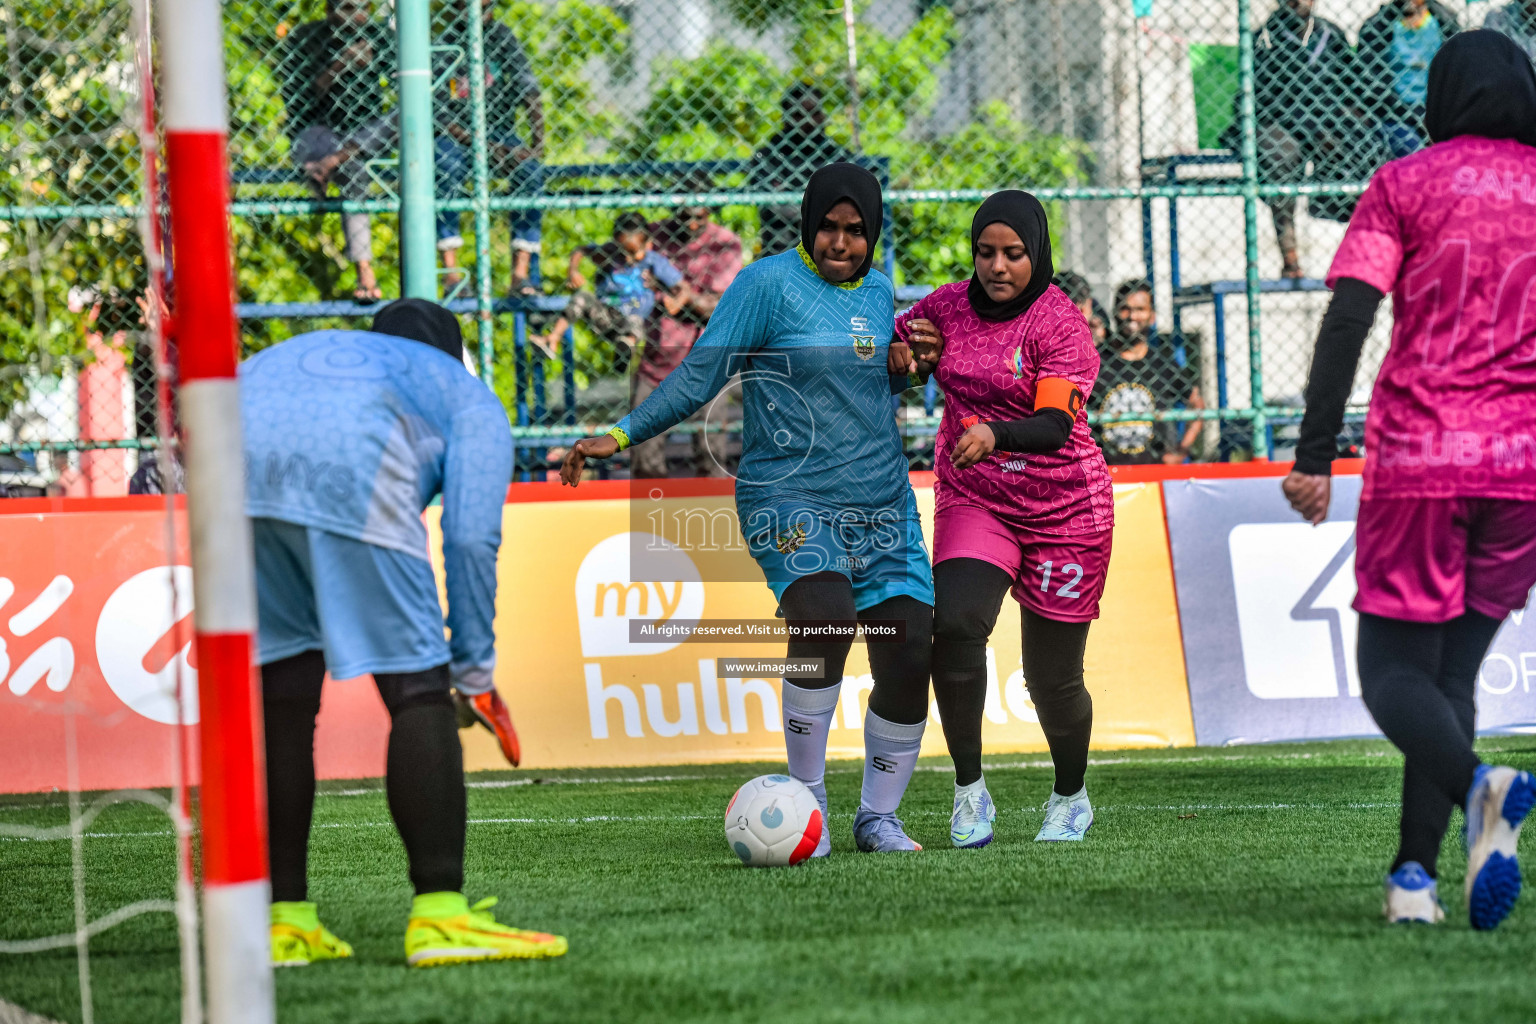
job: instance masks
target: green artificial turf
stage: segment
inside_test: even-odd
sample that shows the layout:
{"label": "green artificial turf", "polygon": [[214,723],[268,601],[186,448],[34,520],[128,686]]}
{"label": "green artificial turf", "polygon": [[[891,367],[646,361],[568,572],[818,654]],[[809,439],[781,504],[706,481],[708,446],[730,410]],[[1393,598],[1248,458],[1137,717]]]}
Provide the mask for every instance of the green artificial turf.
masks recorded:
{"label": "green artificial turf", "polygon": [[[723,808],[736,783],[775,766],[753,765],[474,775],[469,800],[468,895],[499,895],[502,920],[568,935],[572,951],[562,960],[408,971],[401,941],[409,897],[404,856],[376,780],[323,786],[311,853],[311,892],[329,926],[356,946],[356,960],[278,972],[279,1020],[293,1024],[628,1021],[1159,1021],[1163,1022],[1536,1020],[1536,897],[1529,896],[1496,934],[1473,933],[1465,923],[1460,842],[1451,837],[1441,863],[1446,926],[1387,928],[1380,919],[1380,880],[1394,847],[1401,760],[1382,743],[1358,743],[1098,754],[1088,776],[1097,822],[1082,845],[1032,843],[1052,776],[1040,756],[995,757],[986,774],[1000,810],[997,841],[982,851],[952,851],[946,834],[953,785],[945,763],[925,762],[902,807],[909,830],[928,850],[915,855],[857,855],[850,834],[859,783],[857,763],[835,763],[828,777],[835,851],[829,863],[761,871],[740,867],[722,839]],[[90,973],[96,1021],[148,1024],[178,1020],[177,944],[172,918],[161,913],[119,925],[91,942]],[[123,805],[99,816],[85,845],[89,916],[171,892],[173,846],[153,809]],[[0,840],[0,940],[69,931],[73,918],[69,842]],[[0,997],[57,1020],[81,1020],[78,962],[72,949],[0,959]],[[51,826],[67,820],[60,798],[0,798],[0,822]],[[1504,738],[1484,744],[1485,757],[1536,770],[1536,740]]]}

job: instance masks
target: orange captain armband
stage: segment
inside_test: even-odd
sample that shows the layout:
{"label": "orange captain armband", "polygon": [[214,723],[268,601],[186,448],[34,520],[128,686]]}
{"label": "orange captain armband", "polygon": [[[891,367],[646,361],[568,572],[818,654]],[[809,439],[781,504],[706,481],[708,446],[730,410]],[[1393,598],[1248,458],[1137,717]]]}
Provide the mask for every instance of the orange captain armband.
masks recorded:
{"label": "orange captain armband", "polygon": [[1085,399],[1080,389],[1070,381],[1060,377],[1046,377],[1037,381],[1034,411],[1038,412],[1048,408],[1053,408],[1061,410],[1074,420],[1085,404]]}

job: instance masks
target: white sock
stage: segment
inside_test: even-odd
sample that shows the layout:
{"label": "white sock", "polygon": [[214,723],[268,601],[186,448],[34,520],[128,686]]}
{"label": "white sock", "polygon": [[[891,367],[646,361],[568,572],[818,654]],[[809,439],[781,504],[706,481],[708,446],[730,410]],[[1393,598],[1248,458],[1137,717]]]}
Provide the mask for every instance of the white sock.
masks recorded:
{"label": "white sock", "polygon": [[789,774],[810,788],[823,783],[829,729],[838,705],[840,683],[820,689],[805,689],[784,679],[782,687],[783,726]]}
{"label": "white sock", "polygon": [[910,725],[900,725],[885,720],[867,710],[865,717],[865,736],[866,756],[861,797],[861,809],[884,815],[895,813],[915,768],[926,720]]}

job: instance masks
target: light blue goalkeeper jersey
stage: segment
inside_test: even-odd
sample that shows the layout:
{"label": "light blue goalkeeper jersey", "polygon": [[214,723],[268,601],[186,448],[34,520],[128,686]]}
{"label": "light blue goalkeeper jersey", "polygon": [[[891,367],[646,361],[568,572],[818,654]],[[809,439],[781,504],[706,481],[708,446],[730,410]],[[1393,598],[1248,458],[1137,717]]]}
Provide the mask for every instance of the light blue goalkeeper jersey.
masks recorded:
{"label": "light blue goalkeeper jersey", "polygon": [[743,408],[742,453],[736,486],[738,512],[746,534],[761,511],[763,522],[776,522],[789,506],[833,514],[848,510],[906,519],[914,515],[907,464],[890,397],[908,386],[908,379],[887,372],[887,352],[894,328],[893,288],[888,278],[873,269],[855,287],[830,285],[813,270],[801,250],[764,258],[746,267],[722,296],[706,328],[685,359],[617,426],[636,444],[661,434],[712,400],[739,373]]}
{"label": "light blue goalkeeper jersey", "polygon": [[421,513],[440,494],[453,666],[487,669],[494,663],[493,622],[503,507],[512,469],[512,444],[508,420],[500,401],[456,359],[422,342],[362,331],[326,330],[297,336],[261,352],[241,365],[240,376],[249,514],[323,530],[428,561],[428,540]]}

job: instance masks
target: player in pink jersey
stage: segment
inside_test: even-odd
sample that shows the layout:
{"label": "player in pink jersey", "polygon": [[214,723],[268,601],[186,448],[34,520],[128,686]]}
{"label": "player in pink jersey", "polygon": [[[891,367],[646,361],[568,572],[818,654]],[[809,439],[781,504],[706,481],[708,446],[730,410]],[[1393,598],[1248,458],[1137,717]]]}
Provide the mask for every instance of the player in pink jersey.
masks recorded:
{"label": "player in pink jersey", "polygon": [[935,371],[946,398],[936,445],[933,686],[957,776],[951,840],[958,847],[980,847],[991,841],[994,809],[981,772],[981,728],[987,685],[986,644],[1009,589],[1022,607],[1024,675],[1055,763],[1056,780],[1037,840],[1081,840],[1093,820],[1084,782],[1093,706],[1083,682],[1083,657],[1089,625],[1096,616],[1110,554],[1113,517],[1112,485],[1102,454],[1090,433],[1084,408],[1100,366],[1089,325],[1073,302],[1051,282],[1053,272],[1046,213],[1034,196],[1012,189],[989,196],[972,219],[973,278],[940,287],[897,318],[897,337],[923,353],[942,348]]}
{"label": "player in pink jersey", "polygon": [[1521,824],[1536,798],[1536,786],[1527,772],[1482,764],[1474,751],[1475,690],[1483,657],[1505,617],[1525,605],[1536,578],[1536,192],[1536,75],[1524,54],[1502,34],[1481,30],[1459,34],[1442,47],[1430,66],[1425,123],[1433,146],[1380,168],[1362,197],[1327,277],[1335,293],[1318,335],[1296,463],[1283,488],[1293,507],[1315,525],[1327,516],[1335,440],[1365,337],[1384,293],[1393,293],[1394,329],[1367,414],[1365,479],[1355,535],[1361,693],[1378,726],[1405,755],[1400,845],[1386,882],[1386,915],[1391,922],[1443,920],[1435,880],[1438,851],[1454,805],[1465,808],[1469,859],[1465,889],[1472,926],[1493,929],[1510,911],[1522,885],[1514,850]]}

